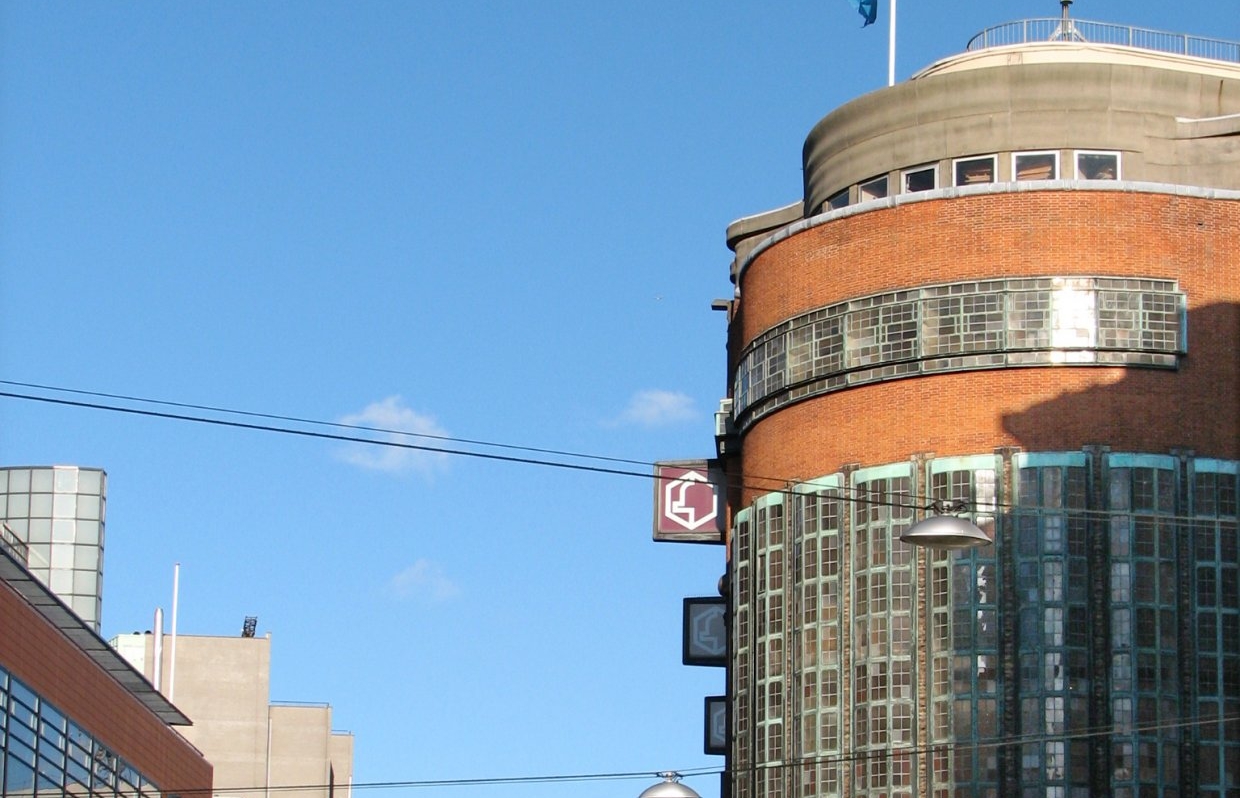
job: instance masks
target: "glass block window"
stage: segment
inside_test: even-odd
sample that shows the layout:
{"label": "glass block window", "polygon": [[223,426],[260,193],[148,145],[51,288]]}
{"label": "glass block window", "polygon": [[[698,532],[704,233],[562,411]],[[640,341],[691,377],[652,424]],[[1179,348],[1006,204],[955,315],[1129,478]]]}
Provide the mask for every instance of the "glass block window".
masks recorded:
{"label": "glass block window", "polygon": [[[932,692],[932,703],[951,701],[944,709],[949,713],[954,751],[954,772],[958,795],[966,789],[972,794],[984,794],[998,788],[998,757],[993,742],[1000,737],[999,717],[1001,710],[998,676],[999,616],[998,561],[994,544],[968,551],[958,551],[931,561],[931,574],[940,569],[949,583],[939,590],[950,590],[950,624],[947,631],[949,647],[943,653],[950,668],[950,688],[943,694]],[[930,492],[932,500],[947,502],[963,501],[975,510],[972,521],[993,538],[998,495],[996,462],[993,456],[934,461],[931,465]],[[932,619],[939,603],[933,603]]]}
{"label": "glass block window", "polygon": [[1076,178],[1088,180],[1120,180],[1120,154],[1116,152],[1084,151],[1076,151],[1075,155],[1076,169]]}
{"label": "glass block window", "polygon": [[1179,728],[1160,728],[1160,719],[1181,716],[1180,661],[1178,637],[1177,598],[1181,582],[1177,568],[1176,461],[1171,457],[1110,455],[1107,481],[1111,564],[1110,584],[1111,638],[1111,710],[1118,733],[1112,739],[1112,757],[1133,764],[1115,784],[1137,790],[1141,785],[1172,776],[1170,768],[1178,768],[1178,752],[1171,750],[1182,739]]}
{"label": "glass block window", "polygon": [[995,155],[984,156],[953,160],[954,185],[959,186],[975,185],[995,182],[997,173],[996,167],[997,159]]}
{"label": "glass block window", "polygon": [[1050,326],[1051,344],[1066,359],[1074,359],[1074,350],[1090,350],[1095,347],[1097,329],[1096,294],[1085,281],[1065,280],[1051,294],[1051,322]]}
{"label": "glass block window", "polygon": [[846,333],[850,344],[844,352],[849,366],[856,368],[910,358],[915,355],[917,338],[917,308],[914,302],[907,301],[902,293],[881,296],[858,301],[856,308],[848,314]]}
{"label": "glass block window", "polygon": [[97,739],[0,666],[0,796],[53,795],[140,796],[154,798],[161,793],[156,786]]}
{"label": "glass block window", "polygon": [[1197,729],[1199,794],[1213,798],[1230,795],[1240,783],[1240,551],[1237,506],[1238,485],[1235,464],[1200,459],[1192,476],[1191,493],[1193,524],[1193,580],[1196,589],[1195,628],[1197,647],[1197,716],[1204,721]]}
{"label": "glass block window", "polygon": [[1013,173],[1015,181],[1046,180],[1053,180],[1058,178],[1058,167],[1059,153],[1052,151],[1044,152],[1013,153]]}
{"label": "glass block window", "polygon": [[967,353],[994,351],[1002,347],[1005,331],[1005,295],[996,284],[980,285],[976,291],[966,294],[948,286],[927,290],[921,304],[921,355],[928,357],[937,357]]}
{"label": "glass block window", "polygon": [[908,465],[856,471],[852,480],[851,574],[851,657],[852,751],[864,754],[854,768],[854,796],[884,796],[906,792],[912,787],[912,772],[898,756],[900,749],[913,749],[916,741],[913,719],[916,700],[913,584],[915,559],[913,547],[898,538],[913,522],[912,479]]}
{"label": "glass block window", "polygon": [[[1037,729],[1052,739],[1023,744],[1021,754],[1022,784],[1042,790],[1065,790],[1088,783],[1088,746],[1079,735],[1089,729],[1089,632],[1087,521],[1087,469],[1084,455],[1059,456],[1019,456],[1016,471],[1015,549],[1020,645],[1020,729]],[[1071,777],[1077,768],[1086,774],[1079,782]]]}
{"label": "glass block window", "polygon": [[801,633],[801,656],[797,670],[802,682],[801,704],[802,730],[798,758],[802,763],[802,786],[805,791],[812,785],[832,792],[837,791],[842,777],[839,756],[845,749],[841,735],[846,697],[841,694],[841,625],[843,617],[841,587],[845,571],[842,567],[844,516],[847,509],[838,477],[830,477],[799,490],[796,499],[801,532],[798,538],[801,548],[798,578],[799,618],[798,628]]}
{"label": "glass block window", "polygon": [[[752,569],[754,577],[753,626],[753,725],[756,738],[755,749],[763,755],[762,764],[781,764],[789,758],[787,729],[797,720],[787,709],[787,692],[790,681],[790,658],[795,653],[791,647],[796,638],[791,627],[789,561],[790,548],[787,537],[785,495],[777,492],[759,499],[754,508]],[[784,791],[786,780],[790,786],[795,775],[791,769],[779,767],[765,771],[766,798]]]}
{"label": "glass block window", "polygon": [[790,402],[860,384],[920,374],[1033,365],[1088,364],[1175,368],[1185,347],[1186,299],[1173,281],[1132,278],[1046,277],[942,284],[863,297],[821,308],[788,320],[760,334],[743,353],[733,386],[734,410],[739,428]]}
{"label": "glass block window", "polygon": [[[753,612],[754,594],[752,558],[753,508],[745,508],[738,512],[735,519],[731,541],[732,548],[730,585],[732,593],[732,665],[730,674],[732,701],[730,742],[732,757],[740,772],[749,773],[754,762],[752,745],[753,727],[752,700],[754,667]],[[739,797],[752,798],[752,781],[748,778],[736,778],[733,784],[733,794]]]}
{"label": "glass block window", "polygon": [[903,193],[919,192],[937,188],[937,165],[931,164],[902,171]]}
{"label": "glass block window", "polygon": [[888,196],[888,177],[883,175],[864,182],[859,187],[859,198],[862,202],[870,200],[881,199]]}
{"label": "glass block window", "polygon": [[1097,293],[1097,344],[1099,348],[1108,349],[1158,351],[1177,344],[1181,334],[1181,316],[1178,298],[1154,291],[1142,290],[1141,281],[1133,281],[1117,290],[1102,290]]}
{"label": "glass block window", "polygon": [[[937,798],[998,795],[1005,768],[1014,796],[1088,798],[1093,780],[1104,779],[1115,796],[1191,795],[1224,798],[1235,791],[1240,751],[1240,571],[1237,462],[1093,451],[930,458],[916,479],[908,461],[830,475],[763,498],[737,513],[732,542],[733,630],[734,796],[851,794],[894,798],[920,790]],[[1002,519],[995,544],[966,552],[914,551],[897,540],[914,517],[908,507],[934,499],[969,503],[975,523],[988,531]],[[994,740],[1016,740],[1004,758]],[[1088,732],[1105,728],[1106,742]],[[1090,718],[1092,699],[1103,714]]]}

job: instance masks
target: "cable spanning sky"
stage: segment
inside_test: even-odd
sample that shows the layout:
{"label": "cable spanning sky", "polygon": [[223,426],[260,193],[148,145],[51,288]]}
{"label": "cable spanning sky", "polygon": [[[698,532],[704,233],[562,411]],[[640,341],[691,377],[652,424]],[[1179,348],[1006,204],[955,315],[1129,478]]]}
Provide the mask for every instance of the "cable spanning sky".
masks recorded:
{"label": "cable spanning sky", "polygon": [[[713,454],[713,413],[725,391],[725,320],[709,303],[732,295],[723,229],[732,220],[801,199],[800,146],[813,123],[839,104],[887,84],[886,4],[866,29],[849,2],[675,4],[392,0],[72,4],[8,0],[0,15],[0,379],[602,457],[602,469]],[[180,633],[238,634],[247,615],[272,637],[272,700],[331,701],[336,726],[356,732],[355,780],[368,784],[604,773],[682,770],[703,798],[716,798],[721,758],[703,755],[703,697],[724,692],[722,671],[680,665],[681,598],[713,594],[724,562],[721,548],[652,543],[650,480],[240,429],[1,398],[0,464],[101,466],[109,473],[102,619],[105,636],[150,628],[156,607],[170,608],[173,563],[181,563]],[[983,28],[1027,17],[1059,17],[1058,0],[943,1],[900,4],[896,80],[962,49]],[[1236,5],[1079,0],[1070,9],[1078,17],[1240,41]],[[454,786],[452,794],[589,798],[637,795],[642,781]]]}

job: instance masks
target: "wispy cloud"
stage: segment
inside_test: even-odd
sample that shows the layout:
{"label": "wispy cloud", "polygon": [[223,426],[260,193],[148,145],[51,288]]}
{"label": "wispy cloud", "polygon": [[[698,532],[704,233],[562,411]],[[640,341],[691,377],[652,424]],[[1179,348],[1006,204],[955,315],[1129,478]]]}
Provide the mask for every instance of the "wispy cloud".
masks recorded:
{"label": "wispy cloud", "polygon": [[[416,436],[446,437],[448,433],[431,416],[419,413],[406,406],[400,396],[392,396],[369,405],[359,412],[342,417],[339,421],[343,424],[363,426],[386,431],[370,435],[378,440],[434,447],[437,443],[436,439]],[[341,450],[340,455],[343,460],[367,469],[393,473],[416,471],[428,476],[447,466],[447,454],[435,451],[363,444],[351,444]]]}
{"label": "wispy cloud", "polygon": [[627,406],[613,422],[618,425],[637,425],[647,427],[663,426],[695,419],[699,416],[691,397],[680,392],[653,389],[639,391],[632,396]]}
{"label": "wispy cloud", "polygon": [[391,578],[387,584],[389,594],[400,600],[413,599],[436,602],[446,601],[460,595],[460,588],[446,576],[440,565],[427,559],[421,558]]}

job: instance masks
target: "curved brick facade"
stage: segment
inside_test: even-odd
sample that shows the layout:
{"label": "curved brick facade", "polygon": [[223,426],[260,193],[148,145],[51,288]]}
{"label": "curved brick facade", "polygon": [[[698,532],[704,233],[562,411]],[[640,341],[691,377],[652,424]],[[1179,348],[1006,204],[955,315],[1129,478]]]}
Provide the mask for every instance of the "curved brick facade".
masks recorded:
{"label": "curved brick facade", "polygon": [[[1000,798],[1005,795],[1228,798],[1240,788],[1240,561],[1236,536],[1240,487],[1240,122],[1240,69],[1233,63],[1055,40],[946,59],[906,83],[856,99],[825,116],[805,141],[803,202],[743,218],[727,228],[735,299],[728,307],[728,427],[721,424],[716,447],[728,474],[729,786],[732,798]],[[903,538],[919,520],[943,511],[966,516],[991,542],[954,552],[911,545]]]}
{"label": "curved brick facade", "polygon": [[924,451],[944,456],[1015,446],[1028,451],[1075,450],[1089,444],[1106,444],[1117,450],[1162,452],[1187,448],[1202,456],[1236,459],[1240,454],[1237,413],[1218,406],[1240,388],[1240,201],[1207,199],[1157,192],[1041,190],[931,199],[849,215],[795,232],[760,250],[741,272],[738,312],[733,324],[741,331],[734,357],[759,334],[782,321],[815,308],[867,294],[936,283],[1018,276],[1073,275],[1176,279],[1188,302],[1187,354],[1177,371],[1087,366],[1013,368],[895,379],[800,401],[757,421],[744,435],[742,472],[805,480],[852,463],[866,465],[896,461]]}

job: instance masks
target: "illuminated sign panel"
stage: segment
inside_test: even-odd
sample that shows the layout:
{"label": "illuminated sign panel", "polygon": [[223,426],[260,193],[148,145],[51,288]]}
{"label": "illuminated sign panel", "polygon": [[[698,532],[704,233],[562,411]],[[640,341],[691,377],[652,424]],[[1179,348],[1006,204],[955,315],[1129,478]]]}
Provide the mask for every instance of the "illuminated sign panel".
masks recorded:
{"label": "illuminated sign panel", "polygon": [[710,755],[726,755],[728,738],[727,705],[726,696],[707,696],[704,701],[704,753]]}
{"label": "illuminated sign panel", "polygon": [[724,543],[723,477],[717,461],[709,460],[659,462],[655,464],[655,498],[654,539],[658,541],[712,543]]}
{"label": "illuminated sign panel", "polygon": [[718,667],[726,666],[727,652],[726,603],[721,597],[694,597],[684,599],[682,660],[684,665],[696,665]]}

